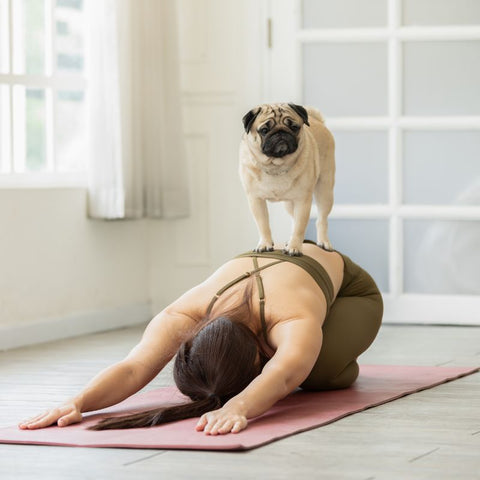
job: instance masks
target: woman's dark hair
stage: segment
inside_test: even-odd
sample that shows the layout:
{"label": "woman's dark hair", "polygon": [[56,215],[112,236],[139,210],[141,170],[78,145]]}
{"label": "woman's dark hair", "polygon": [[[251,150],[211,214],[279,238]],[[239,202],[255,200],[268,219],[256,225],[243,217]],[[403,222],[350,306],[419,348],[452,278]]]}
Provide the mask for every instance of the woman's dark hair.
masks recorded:
{"label": "woman's dark hair", "polygon": [[[182,344],[175,359],[173,372],[176,385],[181,392],[193,401],[170,407],[163,407],[126,416],[107,418],[88,429],[98,430],[149,427],[173,421],[200,416],[209,411],[218,409],[231,398],[239,393],[260,373],[261,365],[257,355],[262,351],[257,337],[244,323],[246,318],[251,317],[250,301],[252,288],[250,283],[244,293],[244,300],[240,305],[212,319],[207,317],[201,322],[199,330],[188,340]],[[243,322],[238,321],[242,318]]]}

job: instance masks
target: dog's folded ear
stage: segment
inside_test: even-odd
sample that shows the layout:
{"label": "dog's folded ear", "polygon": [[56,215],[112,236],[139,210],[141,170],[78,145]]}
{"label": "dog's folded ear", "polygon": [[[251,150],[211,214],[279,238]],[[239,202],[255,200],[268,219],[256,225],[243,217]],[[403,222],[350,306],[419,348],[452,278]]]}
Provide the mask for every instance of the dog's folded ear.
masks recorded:
{"label": "dog's folded ear", "polygon": [[260,107],[256,107],[248,112],[249,113],[245,114],[242,120],[246,133],[249,133],[250,130],[252,125],[259,113],[260,113],[261,109]]}
{"label": "dog's folded ear", "polygon": [[308,121],[308,114],[306,110],[303,106],[294,104],[292,103],[288,103],[289,107],[293,109],[302,119],[307,126],[311,126],[310,125]]}

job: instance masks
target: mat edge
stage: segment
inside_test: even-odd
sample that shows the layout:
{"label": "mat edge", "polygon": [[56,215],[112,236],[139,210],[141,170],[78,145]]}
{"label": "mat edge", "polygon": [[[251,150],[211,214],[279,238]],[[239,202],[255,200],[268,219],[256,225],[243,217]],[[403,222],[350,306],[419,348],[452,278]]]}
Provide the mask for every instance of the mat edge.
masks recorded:
{"label": "mat edge", "polygon": [[[10,441],[0,440],[0,444],[23,445],[52,446],[87,448],[122,448],[135,449],[168,450],[229,451],[246,451],[261,447],[282,439],[301,433],[325,426],[347,417],[394,401],[450,382],[473,374],[480,371],[480,367],[444,366],[393,365],[380,365],[387,367],[394,367],[403,368],[407,367],[418,368],[432,368],[444,370],[457,370],[456,374],[447,377],[441,380],[418,388],[409,392],[400,394],[388,399],[352,411],[323,422],[269,439],[256,444],[240,443],[235,446],[222,447],[212,446],[201,447],[181,446],[169,447],[148,445],[136,446],[121,444],[104,444],[100,445],[84,444],[76,444],[57,442],[47,442],[24,441],[20,440]],[[0,431],[3,429],[10,429],[14,426],[8,426],[4,427],[0,427]],[[366,366],[381,366],[379,365],[363,365]]]}

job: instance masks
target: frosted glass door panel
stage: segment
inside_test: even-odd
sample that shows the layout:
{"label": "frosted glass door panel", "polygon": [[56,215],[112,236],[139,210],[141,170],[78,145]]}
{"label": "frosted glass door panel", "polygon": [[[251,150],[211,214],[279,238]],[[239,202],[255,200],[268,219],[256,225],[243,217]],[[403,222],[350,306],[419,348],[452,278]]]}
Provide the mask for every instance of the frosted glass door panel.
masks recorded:
{"label": "frosted glass door panel", "polygon": [[388,140],[386,132],[360,132],[334,131],[335,143],[336,169],[335,204],[384,204],[388,202]]}
{"label": "frosted glass door panel", "polygon": [[387,48],[385,43],[333,44],[312,44],[303,45],[303,100],[305,104],[316,106],[327,116],[338,116],[385,115],[387,111]]}
{"label": "frosted glass door panel", "polygon": [[436,294],[480,294],[480,221],[438,221],[410,220],[405,222],[404,229],[404,287],[406,292],[411,293]]}
{"label": "frosted glass door panel", "polygon": [[387,21],[387,0],[323,0],[303,0],[303,28],[311,29],[320,28],[346,28],[369,27],[381,27],[386,25]]}
{"label": "frosted glass door panel", "polygon": [[[374,279],[381,291],[388,292],[389,288],[388,261],[389,228],[388,221],[384,220],[373,220],[329,219],[329,237],[335,249],[345,254],[367,271]],[[312,240],[316,241],[315,219],[311,219],[306,232],[306,238]]]}
{"label": "frosted glass door panel", "polygon": [[403,170],[404,184],[404,203],[413,204],[471,204],[480,205],[480,131],[454,131],[444,132],[412,131],[404,133],[404,166]]}
{"label": "frosted glass door panel", "polygon": [[445,42],[437,41],[435,42],[406,42],[404,46],[404,112],[408,115],[480,115],[480,41],[465,41]]}
{"label": "frosted glass door panel", "polygon": [[477,0],[403,0],[403,25],[465,25],[480,24],[480,2]]}

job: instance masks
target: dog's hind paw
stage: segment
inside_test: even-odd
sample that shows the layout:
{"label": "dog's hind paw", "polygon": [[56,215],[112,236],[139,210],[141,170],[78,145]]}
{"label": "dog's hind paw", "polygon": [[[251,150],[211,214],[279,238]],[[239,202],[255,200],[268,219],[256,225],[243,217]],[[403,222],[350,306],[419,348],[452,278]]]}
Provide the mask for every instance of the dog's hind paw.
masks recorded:
{"label": "dog's hind paw", "polygon": [[303,253],[295,249],[291,250],[285,248],[283,251],[283,253],[293,257],[294,256],[299,257],[303,255]]}
{"label": "dog's hind paw", "polygon": [[317,242],[317,245],[321,248],[327,251],[332,251],[334,250],[333,247],[329,241],[328,240],[324,242]]}
{"label": "dog's hind paw", "polygon": [[301,256],[303,255],[302,250],[302,246],[300,245],[297,247],[286,244],[282,252],[290,256]]}

